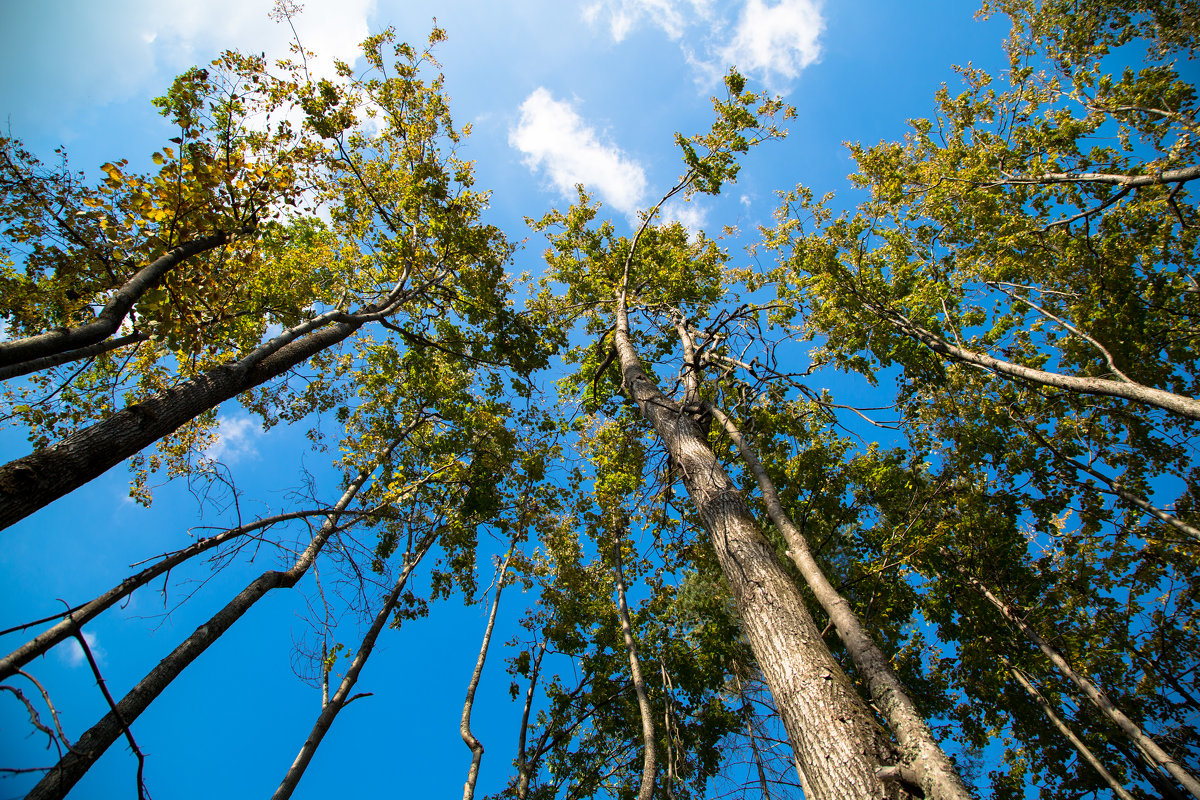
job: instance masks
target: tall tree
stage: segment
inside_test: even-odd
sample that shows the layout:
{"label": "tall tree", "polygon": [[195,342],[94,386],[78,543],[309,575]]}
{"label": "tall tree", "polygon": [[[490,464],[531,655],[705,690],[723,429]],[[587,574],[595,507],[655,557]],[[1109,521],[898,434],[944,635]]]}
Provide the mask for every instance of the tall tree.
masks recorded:
{"label": "tall tree", "polygon": [[[675,399],[664,394],[644,365],[672,352],[673,324],[666,336],[633,328],[632,311],[705,316],[725,291],[721,252],[702,236],[692,243],[680,225],[653,226],[651,222],[664,201],[679,193],[714,192],[737,175],[736,156],[754,143],[779,136],[772,117],[784,108],[744,91],[744,79],[733,73],[727,79],[728,99],[714,103],[718,118],[710,133],[679,141],[688,170],[675,188],[649,212],[632,240],[614,236],[611,224],[589,227],[597,211],[584,199],[567,214],[550,214],[541,225],[555,228],[549,257],[552,278],[568,285],[562,303],[596,309],[587,313],[590,332],[602,342],[585,366],[595,370],[577,381],[597,394],[600,380],[613,387],[604,371],[611,362],[617,365],[620,391],[635,404],[678,471],[731,589],[741,623],[773,695],[795,751],[806,793],[816,797],[881,797],[892,791],[888,786],[905,785],[910,772],[903,769],[917,752],[898,754],[822,641],[792,577],[785,571],[739,491],[726,474],[700,422],[706,414],[696,375],[701,365],[685,345],[679,368],[681,395]],[[961,785],[937,782],[929,772],[918,789],[934,796],[963,796]],[[602,344],[612,334],[611,354]]]}
{"label": "tall tree", "polygon": [[[1084,9],[1062,2],[987,4],[1014,18],[1011,71],[998,79],[975,69],[961,69],[965,92],[938,92],[936,118],[915,121],[905,141],[851,148],[859,168],[852,181],[869,196],[855,211],[837,214],[802,187],[791,193],[767,242],[781,251],[781,266],[764,279],[775,284],[786,321],[803,326],[817,360],[880,382],[896,375],[898,404],[914,454],[907,485],[923,487],[921,512],[901,524],[911,532],[926,612],[946,642],[959,641],[956,679],[972,683],[1022,731],[1010,757],[1064,783],[1043,788],[1049,797],[1077,780],[1030,741],[1049,727],[997,694],[1007,678],[989,657],[985,612],[952,577],[957,562],[986,583],[990,576],[1067,650],[1066,660],[1122,696],[1114,702],[1172,741],[1167,756],[1194,772],[1196,743],[1184,702],[1192,688],[1154,673],[1146,654],[1160,643],[1166,675],[1191,674],[1195,651],[1191,590],[1162,594],[1164,586],[1192,586],[1196,572],[1194,438],[1197,395],[1194,274],[1199,253],[1195,204],[1189,194],[1197,177],[1196,88],[1182,62],[1193,57],[1195,3],[1100,3]],[[1116,729],[1101,724],[1087,735],[1121,762]],[[1012,641],[1012,657],[1021,669],[1045,676],[1028,647]],[[1139,70],[1124,66],[1129,57],[1147,64]],[[1019,780],[1003,790],[1019,796]]]}

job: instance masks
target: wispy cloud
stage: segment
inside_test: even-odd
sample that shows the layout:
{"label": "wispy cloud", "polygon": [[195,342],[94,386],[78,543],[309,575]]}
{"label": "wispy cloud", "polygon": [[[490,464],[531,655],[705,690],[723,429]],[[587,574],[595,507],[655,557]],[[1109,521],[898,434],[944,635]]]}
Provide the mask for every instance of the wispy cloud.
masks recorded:
{"label": "wispy cloud", "polygon": [[576,111],[571,103],[556,99],[542,86],[531,93],[521,105],[519,122],[509,133],[509,144],[524,154],[525,164],[533,171],[543,173],[553,187],[568,200],[573,199],[576,185],[583,184],[604,202],[627,215],[633,214],[643,202],[648,183],[643,167],[613,144],[607,143]]}
{"label": "wispy cloud", "polygon": [[618,42],[623,41],[634,27],[644,22],[661,29],[673,40],[681,38],[687,28],[698,19],[707,19],[711,14],[711,0],[597,0],[584,8],[584,17],[591,25],[606,21],[613,39]]}
{"label": "wispy cloud", "polygon": [[216,441],[205,451],[205,455],[214,460],[230,465],[242,460],[257,458],[259,454],[256,443],[263,433],[258,424],[246,414],[232,417],[226,416],[219,417]]}
{"label": "wispy cloud", "polygon": [[[57,655],[61,662],[70,668],[78,667],[84,664],[86,659],[84,651],[77,639],[71,638],[54,648]],[[98,665],[104,665],[106,653],[99,643],[97,634],[85,630],[82,635]]]}
{"label": "wispy cloud", "polygon": [[819,60],[821,54],[820,37],[824,29],[819,0],[737,0],[730,2],[715,0],[595,0],[584,8],[584,18],[593,25],[605,24],[614,41],[621,42],[639,26],[650,26],[661,30],[671,39],[678,42],[692,65],[706,83],[716,82],[731,65],[776,91],[785,91],[803,69]]}

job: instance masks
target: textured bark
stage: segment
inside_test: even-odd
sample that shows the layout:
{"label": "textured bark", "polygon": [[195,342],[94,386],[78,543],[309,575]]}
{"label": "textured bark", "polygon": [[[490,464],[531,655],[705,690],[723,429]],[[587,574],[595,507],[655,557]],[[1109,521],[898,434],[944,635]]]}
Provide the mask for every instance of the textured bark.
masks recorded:
{"label": "textured bark", "polygon": [[870,308],[901,332],[924,345],[934,352],[956,362],[973,365],[1004,376],[1077,393],[1120,398],[1159,408],[1189,419],[1200,420],[1200,401],[1178,394],[1132,382],[1066,375],[1027,367],[954,345],[935,333],[917,325],[898,313],[868,304]]}
{"label": "textured bark", "polygon": [[902,760],[914,773],[925,796],[934,800],[970,800],[971,796],[962,782],[953,764],[940,747],[907,691],[891,667],[888,659],[876,644],[848,603],[828,580],[814,558],[806,540],[785,512],[774,485],[758,458],[735,424],[718,409],[710,407],[713,416],[724,428],[759,485],[770,518],[788,542],[788,554],[832,623],[866,684],[873,700],[888,723],[901,749]]}
{"label": "textured bark", "polygon": [[84,625],[134,591],[186,561],[228,541],[283,521],[330,513],[326,511],[297,512],[270,517],[202,539],[189,547],[170,554],[154,565],[126,579],[116,586],[85,604],[73,610],[71,615],[16,649],[0,660],[0,681],[8,678],[33,659],[45,653],[58,644],[74,635],[76,626]]}
{"label": "textured bark", "polygon": [[255,353],[234,364],[223,365],[148,398],[48,446],[0,467],[0,529],[5,528],[88,482],[208,410],[291,369],[317,353],[346,339],[365,323],[365,318],[355,317],[306,334],[258,359]]}
{"label": "textured bark", "polygon": [[526,693],[518,739],[518,752],[516,760],[517,773],[516,790],[516,797],[520,800],[525,800],[527,796],[531,779],[531,765],[527,757],[526,746],[529,719],[540,671],[541,660],[545,653],[548,641],[544,638],[539,644],[533,657],[530,678],[530,683]]}
{"label": "textured bark", "polygon": [[1066,738],[1082,759],[1092,766],[1101,777],[1121,800],[1134,800],[1133,796],[1116,779],[1083,741],[1079,739],[1062,718],[1058,716],[1049,702],[1041,693],[1019,670],[1015,669],[1005,661],[1010,673],[1032,698],[1057,730]]}
{"label": "textured bark", "polygon": [[190,257],[226,244],[230,238],[229,233],[219,232],[175,247],[141,269],[117,291],[97,316],[90,322],[70,328],[62,328],[0,344],[0,367],[15,366],[27,361],[53,356],[98,343],[115,333],[134,304],[146,291],[154,286],[172,269]]}
{"label": "textured bark", "polygon": [[825,646],[797,588],[783,568],[740,495],[717,460],[698,424],[681,406],[663,394],[643,370],[630,337],[624,292],[617,291],[617,316],[614,340],[626,395],[635,401],[682,473],[684,484],[709,536],[734,599],[741,623],[776,703],[801,769],[808,800],[851,800],[889,797],[889,791],[876,775],[876,770],[893,761],[887,745],[857,692]]}
{"label": "textured bark", "polygon": [[511,545],[499,569],[493,600],[477,660],[468,688],[460,722],[460,735],[472,754],[472,758],[464,788],[463,800],[472,800],[484,749],[482,744],[471,731],[470,721],[475,695],[485,663],[498,611],[499,603],[512,553]]}
{"label": "textured bark", "polygon": [[653,797],[656,772],[656,753],[655,734],[652,711],[638,656],[627,604],[624,578],[620,550],[622,545],[618,542],[614,545],[617,600],[617,610],[629,661],[632,680],[638,702],[642,726],[644,755],[643,760],[643,770],[637,798],[641,800],[649,800]]}
{"label": "textured bark", "polygon": [[272,800],[285,800],[292,795],[312,758],[336,716],[352,699],[349,694],[372,651],[379,634],[386,623],[413,569],[418,565],[433,543],[435,536],[431,534],[422,541],[415,553],[406,554],[405,564],[399,577],[362,642],[351,665],[334,695],[323,708],[314,726],[280,785],[272,796]]}
{"label": "textured bark", "polygon": [[1160,172],[1142,175],[1130,175],[1115,173],[1048,173],[1026,176],[1016,176],[991,182],[982,188],[988,188],[1012,185],[1039,185],[1073,183],[1101,183],[1133,188],[1138,188],[1156,185],[1183,183],[1200,177],[1200,166],[1193,166],[1180,169],[1165,170]]}
{"label": "textured bark", "polygon": [[10,366],[0,367],[0,380],[6,380],[64,364],[89,358],[132,344],[137,344],[150,339],[149,333],[135,332],[118,337],[106,339],[96,344],[71,350],[53,355],[21,362]]}
{"label": "textured bark", "polygon": [[1200,781],[1186,770],[1116,706],[1092,681],[1076,672],[1061,654],[1048,643],[1019,616],[1013,607],[999,598],[983,584],[959,568],[964,580],[978,591],[1009,621],[1022,631],[1037,648],[1047,657],[1060,673],[1075,685],[1089,700],[1098,709],[1129,738],[1154,766],[1163,769],[1177,781],[1194,797],[1200,799]]}
{"label": "textured bark", "polygon": [[123,732],[170,684],[179,674],[217,640],[266,593],[274,589],[293,587],[307,571],[330,536],[338,529],[337,520],[374,469],[361,472],[347,489],[310,543],[288,571],[267,571],[249,584],[230,602],[197,629],[154,668],[117,705],[115,714],[111,711],[82,735],[71,750],[45,776],[27,796],[25,800],[57,800],[64,797]]}

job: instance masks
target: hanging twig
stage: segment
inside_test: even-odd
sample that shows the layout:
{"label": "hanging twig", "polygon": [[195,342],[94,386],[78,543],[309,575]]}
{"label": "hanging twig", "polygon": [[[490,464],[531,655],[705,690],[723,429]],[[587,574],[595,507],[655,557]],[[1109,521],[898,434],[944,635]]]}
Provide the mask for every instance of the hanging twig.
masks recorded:
{"label": "hanging twig", "polygon": [[28,680],[35,685],[42,697],[49,711],[59,738],[62,743],[69,749],[73,749],[71,744],[62,727],[59,715],[52,701],[48,692],[40,682],[32,675],[19,669],[17,673]]}

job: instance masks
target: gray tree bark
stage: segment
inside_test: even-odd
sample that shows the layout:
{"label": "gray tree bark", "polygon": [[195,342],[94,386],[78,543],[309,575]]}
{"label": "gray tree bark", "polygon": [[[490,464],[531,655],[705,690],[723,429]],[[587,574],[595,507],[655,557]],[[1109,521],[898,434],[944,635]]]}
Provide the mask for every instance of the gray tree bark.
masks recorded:
{"label": "gray tree bark", "polygon": [[892,793],[875,772],[894,760],[887,742],[851,683],[826,648],[797,588],[784,570],[743,499],[716,458],[697,422],[677,403],[663,394],[643,369],[631,339],[623,285],[615,291],[617,306],[614,339],[625,394],[635,401],[680,470],[688,492],[714,547],[720,566],[731,589],[740,620],[777,705],[802,772],[808,800],[853,800],[889,797]]}
{"label": "gray tree bark", "polygon": [[720,409],[709,406],[714,417],[723,427],[757,482],[770,518],[788,542],[788,554],[834,626],[868,688],[872,699],[888,723],[900,747],[904,761],[915,773],[926,797],[936,800],[970,800],[971,796],[962,782],[953,764],[940,747],[907,691],[891,667],[888,659],[876,644],[848,603],[829,582],[812,554],[807,541],[785,512],[774,485],[755,453],[738,428]]}

